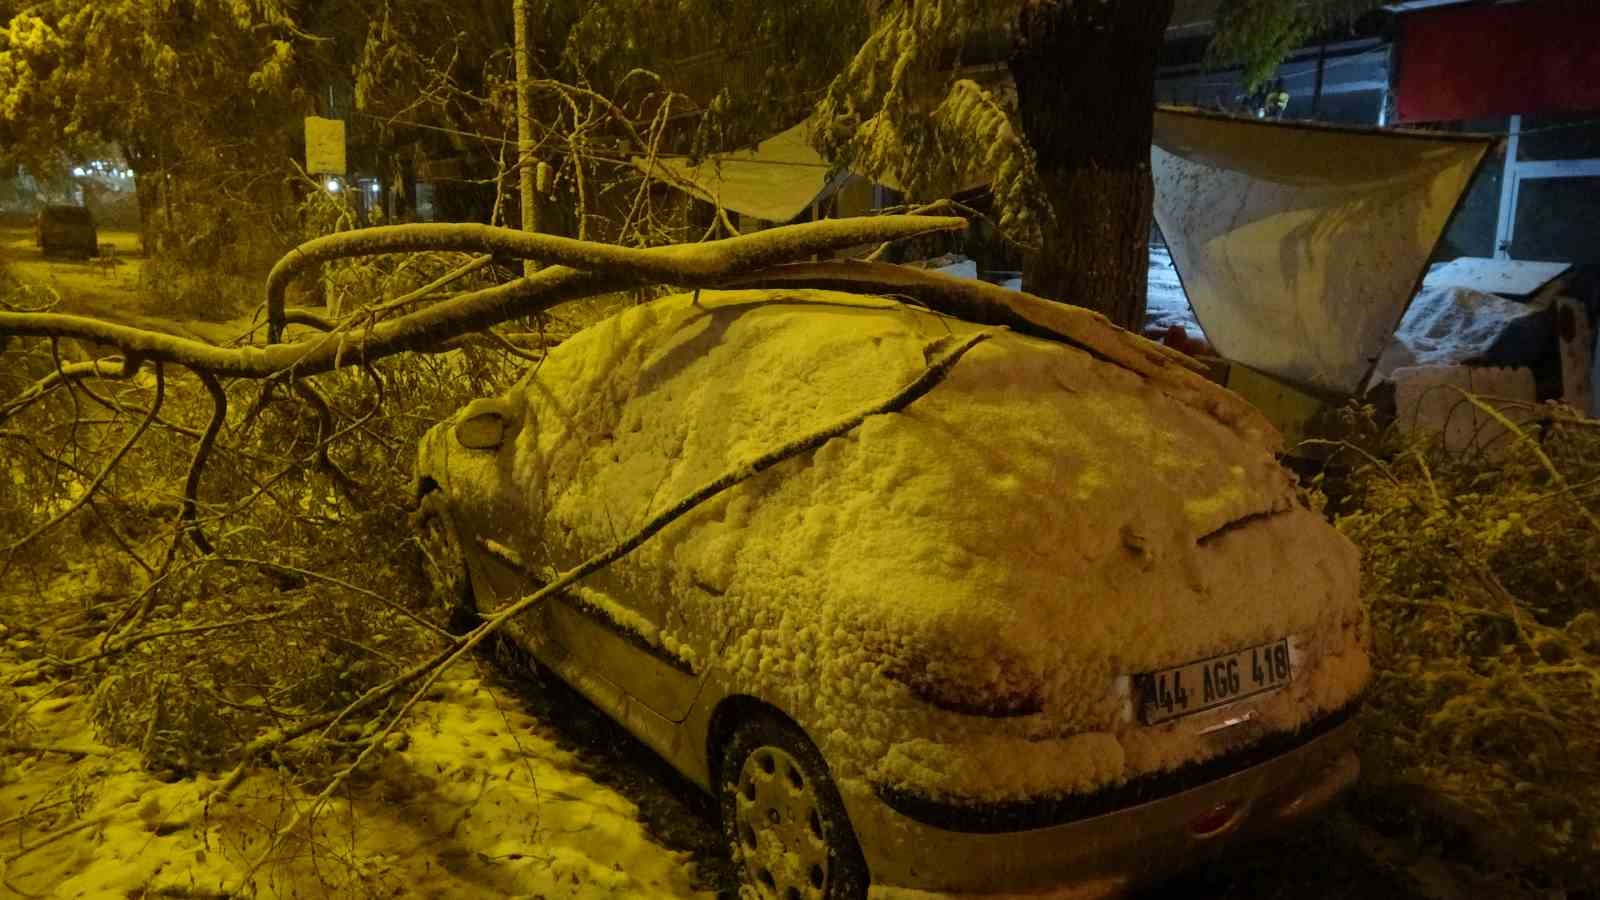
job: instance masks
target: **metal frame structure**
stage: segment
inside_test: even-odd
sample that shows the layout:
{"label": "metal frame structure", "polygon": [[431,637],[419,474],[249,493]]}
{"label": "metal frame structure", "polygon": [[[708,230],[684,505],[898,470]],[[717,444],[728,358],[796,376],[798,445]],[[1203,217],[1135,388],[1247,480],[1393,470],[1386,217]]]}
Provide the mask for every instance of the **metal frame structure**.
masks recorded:
{"label": "metal frame structure", "polygon": [[1517,205],[1522,182],[1526,180],[1600,177],[1600,158],[1529,161],[1518,160],[1522,130],[1522,115],[1513,115],[1510,121],[1497,222],[1495,245],[1495,259],[1512,260],[1511,249],[1515,234]]}

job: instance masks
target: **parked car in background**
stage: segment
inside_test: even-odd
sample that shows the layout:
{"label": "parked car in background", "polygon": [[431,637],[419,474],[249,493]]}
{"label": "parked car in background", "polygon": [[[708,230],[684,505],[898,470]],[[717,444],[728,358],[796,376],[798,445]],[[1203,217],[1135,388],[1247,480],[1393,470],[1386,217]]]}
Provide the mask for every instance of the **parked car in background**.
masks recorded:
{"label": "parked car in background", "polygon": [[98,237],[96,227],[88,209],[80,206],[62,205],[46,205],[38,211],[35,218],[35,237],[37,245],[45,255],[66,254],[87,258],[96,256],[98,251]]}
{"label": "parked car in background", "polygon": [[[859,898],[871,888],[970,894],[1041,892],[1065,886],[1110,893],[1215,853],[1243,835],[1269,833],[1319,808],[1357,777],[1352,715],[1370,672],[1355,548],[1305,503],[1273,452],[1277,437],[1231,394],[1198,378],[1172,389],[1159,348],[1102,324],[1127,355],[1000,329],[968,352],[937,387],[899,413],[870,416],[857,428],[747,480],[679,519],[618,562],[507,622],[507,632],[538,659],[720,801],[724,828],[746,884],[758,897]],[[952,344],[985,327],[885,297],[812,290],[744,290],[673,296],[629,309],[563,342],[503,396],[475,401],[420,443],[415,483],[424,545],[442,595],[485,614],[525,596],[725,472],[895,394]]]}

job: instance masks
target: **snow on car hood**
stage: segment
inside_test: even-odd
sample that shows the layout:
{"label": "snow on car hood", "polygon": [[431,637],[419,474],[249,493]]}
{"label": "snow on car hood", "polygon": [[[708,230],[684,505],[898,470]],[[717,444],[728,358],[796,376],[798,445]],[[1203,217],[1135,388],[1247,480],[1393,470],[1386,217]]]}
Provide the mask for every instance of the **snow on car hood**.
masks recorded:
{"label": "snow on car hood", "polygon": [[[964,357],[945,382],[900,414],[873,416],[854,432],[751,479],[681,519],[593,583],[634,597],[673,598],[659,609],[662,636],[708,657],[737,688],[778,701],[815,736],[840,775],[980,797],[1084,787],[1193,756],[1172,729],[1134,733],[1116,678],[1286,636],[1325,633],[1358,615],[1356,553],[1343,537],[1296,501],[1293,484],[1269,452],[1129,371],[1061,344],[999,331]],[[485,465],[469,478],[488,496],[514,490],[527,526],[521,551],[540,564],[562,567],[617,540],[655,513],[741,462],[888,396],[920,374],[937,343],[979,327],[881,299],[817,291],[744,291],[671,297],[625,311],[558,346],[509,396],[525,415],[510,464]],[[1043,711],[1006,720],[935,710],[904,686],[917,679],[983,697],[1036,694]],[[1349,697],[1366,673],[1360,666],[1320,685],[1308,671],[1301,692],[1268,702],[1286,728]],[[1007,738],[1061,743],[1050,765],[997,777],[982,755]]]}

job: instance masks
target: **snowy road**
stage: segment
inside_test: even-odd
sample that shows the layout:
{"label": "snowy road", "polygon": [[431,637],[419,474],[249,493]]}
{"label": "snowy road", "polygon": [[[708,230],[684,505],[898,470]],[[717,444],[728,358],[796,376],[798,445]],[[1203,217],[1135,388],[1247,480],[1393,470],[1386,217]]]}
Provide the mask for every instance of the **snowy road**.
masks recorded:
{"label": "snowy road", "polygon": [[107,261],[44,256],[35,245],[31,227],[12,220],[0,222],[0,262],[18,279],[59,299],[55,312],[92,316],[219,343],[228,341],[238,333],[245,323],[216,323],[179,320],[163,315],[156,297],[143,286],[143,257],[137,232],[103,229],[99,233],[99,243],[116,246],[116,257]]}

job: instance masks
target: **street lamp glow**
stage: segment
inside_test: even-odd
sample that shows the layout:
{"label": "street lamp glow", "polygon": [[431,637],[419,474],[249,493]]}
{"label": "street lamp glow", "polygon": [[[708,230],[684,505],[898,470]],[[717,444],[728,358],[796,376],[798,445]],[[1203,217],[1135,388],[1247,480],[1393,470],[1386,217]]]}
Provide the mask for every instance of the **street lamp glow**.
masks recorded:
{"label": "street lamp glow", "polygon": [[330,178],[325,181],[325,189],[330,193],[338,193],[342,190],[342,186],[338,179],[334,178]]}

